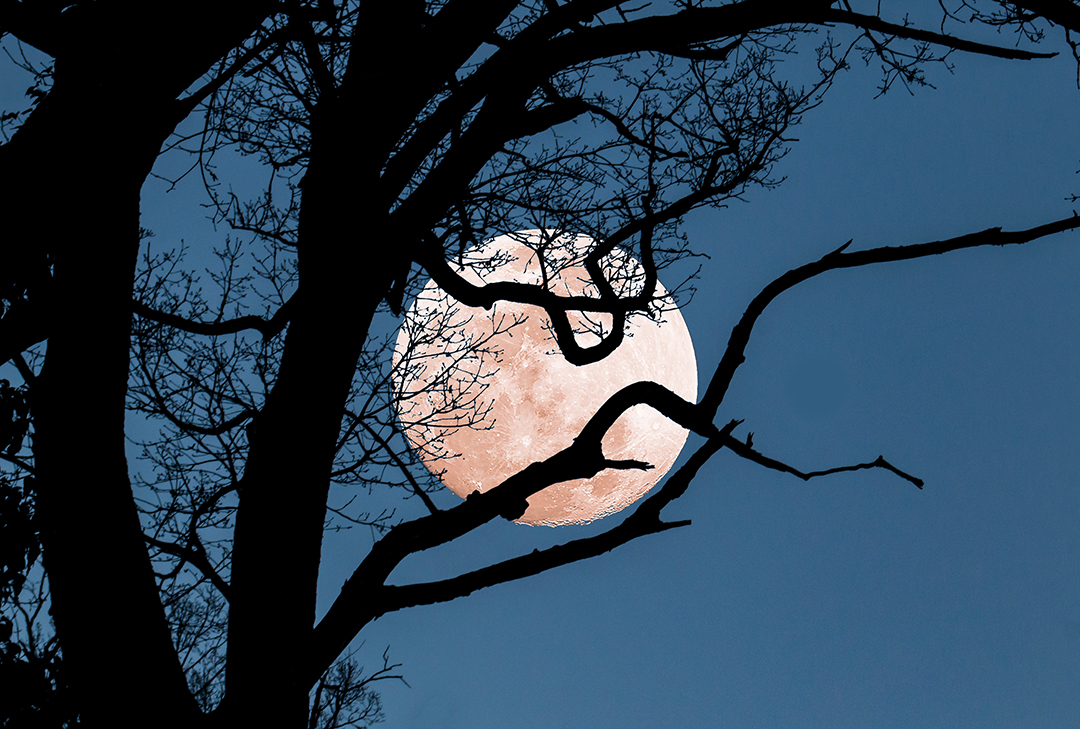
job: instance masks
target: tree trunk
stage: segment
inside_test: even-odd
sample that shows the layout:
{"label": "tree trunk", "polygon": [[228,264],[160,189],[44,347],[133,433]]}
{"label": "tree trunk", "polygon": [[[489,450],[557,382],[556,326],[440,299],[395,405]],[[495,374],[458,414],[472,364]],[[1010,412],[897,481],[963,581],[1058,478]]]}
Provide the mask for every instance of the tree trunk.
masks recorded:
{"label": "tree trunk", "polygon": [[358,130],[342,127],[314,137],[310,165],[305,177],[299,233],[299,284],[297,303],[287,331],[278,380],[251,429],[249,456],[242,481],[233,552],[225,713],[256,726],[302,726],[307,716],[310,643],[315,620],[316,590],[330,476],[340,428],[355,370],[376,308],[390,286],[393,275],[378,255],[394,245],[379,227],[377,214],[367,212],[358,180],[361,176],[349,150],[357,145]]}
{"label": "tree trunk", "polygon": [[195,727],[201,716],[188,690],[163,611],[133,499],[125,455],[125,417],[132,290],[139,239],[139,192],[165,139],[186,113],[175,99],[254,29],[272,8],[260,2],[236,3],[225,10],[208,0],[197,0],[179,7],[165,2],[152,7],[129,0],[106,0],[60,12],[43,7],[35,40],[56,59],[53,87],[9,143],[0,147],[0,197],[5,207],[5,246],[33,254],[12,259],[40,263],[45,253],[53,257],[52,281],[33,292],[34,325],[42,328],[20,344],[48,339],[44,365],[31,390],[34,423],[35,493],[53,617],[66,668],[85,726]]}
{"label": "tree trunk", "polygon": [[[151,166],[160,140],[131,141],[146,133],[85,114],[95,107],[92,90],[58,76],[55,88],[7,150],[5,175],[19,184],[6,190],[18,246],[48,246],[54,257],[52,292],[47,307],[48,348],[43,368],[33,387],[35,486],[44,561],[51,590],[52,614],[71,681],[87,726],[137,726],[166,706],[177,727],[195,718],[196,708],[177,660],[143,539],[128,477],[124,427],[133,275],[139,242],[139,189]],[[143,110],[128,109],[137,128]]]}

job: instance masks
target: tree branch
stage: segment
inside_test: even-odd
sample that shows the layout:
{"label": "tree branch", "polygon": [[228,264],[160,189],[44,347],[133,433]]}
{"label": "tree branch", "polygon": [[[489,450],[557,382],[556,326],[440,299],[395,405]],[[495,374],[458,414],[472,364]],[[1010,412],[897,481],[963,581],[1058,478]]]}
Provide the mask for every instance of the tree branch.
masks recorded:
{"label": "tree branch", "polygon": [[[512,580],[595,555],[643,535],[673,528],[660,520],[660,511],[684,493],[697,470],[724,445],[760,464],[807,479],[832,473],[878,467],[887,469],[922,488],[922,482],[879,457],[873,462],[806,473],[758,453],[731,436],[738,419],[719,429],[711,422],[748,342],[754,322],[778,294],[824,271],[927,256],[975,246],[1018,244],[1080,226],[1080,216],[1075,216],[1019,232],[1003,232],[997,228],[949,240],[902,247],[886,247],[845,254],[846,245],[815,262],[793,270],[768,285],[753,301],[738,324],[702,402],[694,405],[656,383],[638,382],[621,389],[598,409],[571,445],[543,462],[534,463],[487,492],[475,492],[457,507],[396,526],[363,559],[315,630],[310,676],[313,682],[367,622],[393,609],[448,600],[468,594],[487,585]],[[635,404],[647,404],[675,422],[707,438],[705,445],[653,495],[644,501],[618,528],[593,538],[517,558],[437,583],[400,587],[384,585],[390,573],[406,556],[450,542],[499,516],[517,519],[528,506],[527,498],[550,485],[575,478],[589,478],[607,466],[643,467],[639,461],[614,464],[603,457],[601,438],[620,415]]]}
{"label": "tree branch", "polygon": [[49,335],[49,328],[46,317],[41,313],[39,306],[27,304],[16,307],[10,307],[0,320],[0,365],[4,364],[34,345],[46,340]]}
{"label": "tree branch", "polygon": [[275,44],[289,40],[289,34],[292,29],[291,25],[285,25],[271,31],[257,44],[245,52],[232,64],[213,77],[208,83],[177,101],[178,107],[177,111],[181,118],[185,117],[203,101],[220,89],[266,50]]}
{"label": "tree branch", "polygon": [[[657,275],[652,249],[652,233],[657,226],[681,216],[712,198],[730,193],[748,181],[754,173],[761,170],[774,143],[780,139],[783,129],[778,129],[766,140],[758,154],[735,175],[721,184],[715,184],[721,158],[731,151],[726,147],[715,150],[699,187],[657,211],[647,208],[647,214],[628,223],[598,244],[585,260],[585,266],[600,293],[599,297],[577,296],[559,296],[536,285],[502,281],[476,285],[457,274],[445,259],[441,246],[433,235],[426,236],[415,257],[441,288],[466,306],[490,308],[496,301],[505,300],[534,305],[544,309],[550,319],[553,334],[565,360],[579,366],[601,361],[622,343],[625,333],[626,313],[643,309],[654,297]],[[635,234],[641,234],[640,254],[645,277],[641,293],[630,297],[618,297],[608,283],[601,268],[600,259]],[[577,342],[567,315],[569,311],[608,313],[613,317],[611,332],[597,344],[582,348]]]}
{"label": "tree branch", "polygon": [[[366,623],[386,612],[373,597],[399,563],[408,556],[449,542],[500,516],[509,519],[519,518],[528,506],[527,498],[553,484],[578,478],[589,478],[607,467],[641,468],[647,465],[637,461],[610,462],[603,454],[601,439],[622,413],[635,405],[646,404],[680,425],[709,438],[710,442],[656,494],[645,501],[635,512],[630,526],[644,534],[661,530],[654,523],[647,527],[642,524],[647,521],[658,522],[661,509],[684,492],[693,474],[724,443],[720,439],[741,421],[733,421],[720,431],[706,418],[701,417],[704,411],[661,385],[650,382],[639,382],[628,386],[613,395],[592,417],[571,445],[543,461],[534,463],[487,492],[476,491],[456,507],[395,526],[376,544],[344,584],[339,595],[314,631],[312,653],[314,665],[309,671],[313,682]],[[513,569],[532,569],[543,563],[517,563]],[[598,541],[590,549],[598,548]]]}
{"label": "tree branch", "polygon": [[230,587],[211,565],[204,551],[187,547],[157,539],[148,535],[144,534],[144,539],[146,543],[164,553],[179,557],[198,569],[203,575],[207,577],[224,598],[228,601],[229,597]]}
{"label": "tree branch", "polygon": [[464,597],[478,590],[535,575],[562,566],[601,555],[640,537],[691,524],[689,520],[674,522],[639,522],[627,527],[628,520],[602,534],[533,552],[445,580],[401,586],[389,585],[383,587],[377,592],[381,615],[409,607],[445,602]]}
{"label": "tree branch", "polygon": [[659,517],[661,510],[684,493],[701,468],[725,443],[731,432],[741,421],[732,421],[715,436],[710,438],[674,473],[669,476],[661,488],[638,505],[634,512],[617,526],[601,534],[521,556],[442,581],[404,586],[386,586],[380,591],[383,614],[408,607],[447,601],[466,596],[479,589],[534,575],[554,568],[600,555],[640,537],[687,525],[691,521],[663,522]]}
{"label": "tree branch", "polygon": [[842,472],[873,468],[885,468],[917,486],[921,490],[924,485],[924,481],[897,468],[888,462],[881,456],[871,462],[833,468],[824,470],[809,472],[803,472],[793,467],[764,455],[754,449],[748,444],[738,440],[734,436],[728,435],[724,440],[724,445],[741,457],[771,469],[797,476],[807,482],[812,478]]}
{"label": "tree branch", "polygon": [[967,52],[1010,60],[1024,60],[1043,59],[1055,57],[1058,53],[1040,53],[984,44],[910,26],[898,25],[883,20],[876,16],[870,16],[839,9],[828,9],[821,12],[820,21],[844,24],[870,31],[878,31],[886,34],[925,42]]}
{"label": "tree branch", "polygon": [[700,403],[710,413],[715,414],[724,397],[737,369],[745,360],[745,349],[749,341],[754,325],[767,306],[780,294],[807,280],[827,271],[879,263],[914,259],[969,248],[991,245],[998,246],[1023,244],[1040,238],[1080,227],[1080,217],[1075,213],[1070,217],[1021,231],[1006,231],[996,228],[940,241],[897,247],[883,247],[849,253],[843,253],[851,241],[817,261],[789,271],[766,286],[751,302],[737,325],[733,328],[728,345]]}
{"label": "tree branch", "polygon": [[389,455],[408,481],[413,491],[421,500],[427,508],[429,513],[433,514],[440,511],[435,505],[428,494],[424,491],[422,487],[415,479],[405,463],[400,458],[387,441],[380,436],[368,423],[361,421],[361,425],[368,433]]}
{"label": "tree branch", "polygon": [[1017,2],[1016,5],[1027,9],[1054,23],[1074,32],[1080,32],[1080,7],[1068,0],[1028,0],[1024,2]]}
{"label": "tree branch", "polygon": [[143,318],[197,335],[216,336],[235,334],[249,329],[258,331],[264,339],[269,339],[281,332],[288,323],[296,306],[295,301],[297,294],[294,293],[277,311],[269,320],[253,315],[246,315],[230,320],[214,322],[193,321],[178,315],[160,311],[152,308],[137,299],[132,301],[133,311]]}
{"label": "tree branch", "polygon": [[0,451],[0,460],[5,460],[24,470],[30,474],[34,474],[35,470],[31,465],[21,458],[7,454],[6,452]]}

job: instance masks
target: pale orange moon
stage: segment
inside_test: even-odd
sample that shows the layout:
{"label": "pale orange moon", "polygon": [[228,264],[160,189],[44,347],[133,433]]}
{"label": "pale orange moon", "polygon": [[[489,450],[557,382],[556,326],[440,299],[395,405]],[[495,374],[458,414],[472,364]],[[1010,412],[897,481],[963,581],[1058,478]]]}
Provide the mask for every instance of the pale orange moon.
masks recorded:
{"label": "pale orange moon", "polygon": [[[623,386],[646,379],[659,383],[692,402],[697,395],[697,367],[692,341],[684,320],[665,289],[657,282],[661,306],[650,313],[629,316],[624,341],[611,355],[585,367],[570,364],[561,355],[545,312],[536,306],[500,301],[489,309],[464,307],[430,281],[407,313],[396,340],[392,378],[399,420],[408,440],[426,466],[460,497],[495,487],[510,476],[570,445],[600,405]],[[528,498],[529,506],[518,523],[553,526],[589,522],[621,510],[646,494],[673,465],[689,433],[644,404],[625,411],[603,438],[603,452],[608,459],[633,459],[653,464],[653,470],[605,470],[590,478],[555,484]],[[546,273],[548,288],[560,295],[598,295],[582,262],[594,242],[586,236],[560,235],[533,230],[497,237],[467,251],[451,264],[473,284],[513,281],[542,285]],[[604,263],[622,283],[612,285],[621,296],[633,295],[643,284],[642,266],[630,256],[612,254]],[[611,327],[611,316],[570,313],[576,340],[582,346],[594,345]]]}

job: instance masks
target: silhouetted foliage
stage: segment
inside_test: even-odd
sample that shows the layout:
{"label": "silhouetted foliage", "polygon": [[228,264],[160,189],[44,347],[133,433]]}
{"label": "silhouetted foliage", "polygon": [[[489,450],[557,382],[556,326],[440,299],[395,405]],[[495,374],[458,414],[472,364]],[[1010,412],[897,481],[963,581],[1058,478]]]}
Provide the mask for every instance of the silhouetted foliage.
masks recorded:
{"label": "silhouetted foliage", "polygon": [[32,521],[33,513],[32,502],[22,486],[15,481],[0,476],[0,599],[7,600],[13,599],[21,591],[27,572],[37,559],[40,552],[40,546],[37,534]]}
{"label": "silhouetted foliage", "polygon": [[[46,603],[43,581],[26,580],[26,573],[38,557],[37,539],[30,524],[31,508],[12,485],[3,482],[5,521],[3,528],[5,556],[12,547],[16,547],[16,559],[8,563],[5,578],[13,578],[0,598],[5,614],[0,620],[0,683],[4,688],[3,699],[0,703],[0,725],[6,729],[56,729],[79,726],[77,705],[63,664],[57,637],[44,632],[40,623]],[[23,523],[12,524],[8,511],[9,507],[21,511],[19,518]],[[14,544],[8,533],[8,526],[24,541],[24,545]],[[19,554],[19,547],[24,547],[26,551]]]}
{"label": "silhouetted foliage", "polygon": [[[969,19],[948,12],[922,26],[847,2],[686,2],[633,6],[588,0],[507,2],[189,2],[181,8],[119,0],[0,4],[0,35],[31,79],[28,105],[0,116],[0,197],[8,206],[0,271],[0,364],[11,363],[23,383],[0,382],[0,455],[9,473],[0,480],[3,687],[20,686],[3,726],[66,726],[78,712],[86,726],[217,726],[368,727],[384,718],[374,681],[401,678],[386,652],[380,669],[367,673],[346,650],[372,619],[405,607],[442,602],[608,551],[634,539],[686,524],[662,520],[661,509],[684,493],[699,468],[723,446],[751,461],[807,479],[845,470],[884,468],[919,486],[922,482],[883,459],[805,472],[755,450],[752,439],[713,422],[761,312],[781,292],[825,271],[929,255],[971,246],[1021,243],[1079,226],[1076,217],[1013,233],[996,229],[930,244],[849,252],[845,246],[776,279],[750,303],[699,403],[691,403],[652,383],[637,383],[612,396],[568,449],[449,509],[431,499],[439,480],[421,466],[395,417],[394,367],[410,367],[385,330],[430,278],[465,306],[515,300],[543,307],[563,356],[577,365],[599,360],[620,344],[626,319],[656,306],[655,273],[668,267],[683,302],[693,293],[695,249],[681,227],[686,214],[782,183],[778,169],[802,117],[819,105],[854,58],[881,69],[881,92],[926,84],[925,69],[959,51],[1030,61],[1046,27],[1062,28],[1075,54],[1080,8],[1073,2],[964,2]],[[388,585],[388,575],[407,556],[451,541],[517,508],[546,485],[629,464],[606,460],[598,444],[621,412],[646,403],[705,440],[682,467],[606,532],[427,584]],[[454,268],[469,245],[523,228],[581,233],[599,242],[585,260],[597,296],[572,301],[543,285],[473,285]],[[180,242],[140,227],[140,190],[150,176],[203,178],[211,222],[228,230],[213,246]],[[316,589],[325,530],[369,528],[375,541],[324,615],[316,615]],[[646,285],[630,292],[599,263],[610,253],[640,259]],[[446,321],[428,321],[421,336],[467,356],[485,343],[465,339]],[[571,317],[604,316],[600,342],[584,346],[574,338]],[[460,426],[486,428],[480,383],[448,399],[475,403]],[[1015,31],[1017,43],[988,44],[974,39],[982,26]],[[400,497],[396,508],[366,506],[375,491]],[[132,468],[124,456],[125,438],[137,439],[142,461]],[[46,641],[38,623],[47,605],[56,622]],[[118,672],[100,670],[104,653]]]}
{"label": "silhouetted foliage", "polygon": [[54,638],[36,650],[21,643],[4,638],[2,634],[11,629],[11,623],[6,617],[0,620],[0,681],[4,687],[5,696],[0,706],[0,725],[6,729],[59,729],[79,726],[77,711],[58,650],[59,646]]}

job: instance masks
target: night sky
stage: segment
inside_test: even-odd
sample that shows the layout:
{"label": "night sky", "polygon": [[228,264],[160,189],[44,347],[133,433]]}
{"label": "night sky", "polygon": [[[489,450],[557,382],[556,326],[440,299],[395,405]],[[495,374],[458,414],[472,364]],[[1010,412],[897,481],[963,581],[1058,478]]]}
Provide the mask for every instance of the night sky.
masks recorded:
{"label": "night sky", "polygon": [[[762,317],[717,422],[743,417],[759,451],[808,471],[885,458],[927,482],[924,491],[884,470],[845,473],[805,482],[720,452],[665,517],[692,520],[694,525],[636,541],[610,554],[442,605],[414,608],[381,618],[361,633],[356,658],[376,669],[387,646],[409,684],[381,683],[387,726],[403,729],[671,727],[1062,727],[1080,717],[1080,343],[1080,233],[1072,232],[1017,247],[980,249],[826,274],[782,295]],[[938,240],[995,226],[1018,230],[1067,216],[1076,205],[1066,198],[1080,191],[1080,97],[1072,58],[1017,63],[956,54],[954,76],[939,67],[929,72],[936,89],[894,90],[874,100],[880,73],[857,62],[793,134],[800,139],[775,171],[789,178],[775,191],[754,190],[727,209],[696,213],[686,220],[694,249],[708,253],[693,302],[683,310],[696,347],[702,389],[747,303],[768,281],[853,239],[851,250]],[[408,559],[390,578],[397,584],[438,578],[608,527],[529,528],[500,520],[451,545]],[[201,189],[193,178],[168,196],[159,180],[145,187],[144,223],[164,241],[183,232]],[[325,609],[372,539],[358,530],[326,537],[321,609]],[[419,517],[421,505],[412,499],[398,513]],[[5,99],[26,86],[4,80]],[[435,501],[450,507],[457,498],[444,492]],[[691,435],[684,457],[701,441]]]}

